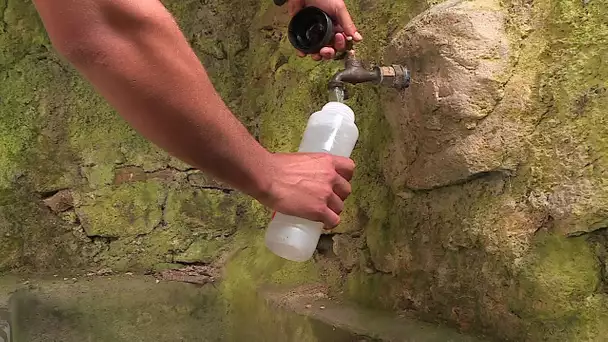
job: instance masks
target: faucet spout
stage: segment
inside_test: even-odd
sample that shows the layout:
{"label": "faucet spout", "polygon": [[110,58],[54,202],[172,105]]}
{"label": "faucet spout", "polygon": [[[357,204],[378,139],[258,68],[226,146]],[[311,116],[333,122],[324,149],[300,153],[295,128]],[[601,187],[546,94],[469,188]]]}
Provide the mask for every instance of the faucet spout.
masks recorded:
{"label": "faucet spout", "polygon": [[374,84],[389,86],[398,89],[403,89],[409,87],[410,79],[410,73],[408,69],[403,66],[398,65],[374,67],[372,70],[367,70],[360,61],[356,58],[354,50],[351,49],[346,52],[345,59],[345,69],[335,74],[329,82],[330,100],[341,102],[346,98],[346,83],[353,84],[365,83],[370,82]]}
{"label": "faucet spout", "polygon": [[381,79],[381,75],[379,73],[376,69],[372,71],[365,69],[360,61],[356,59],[354,49],[347,52],[345,60],[345,69],[335,74],[330,83],[346,83],[355,84],[369,82],[373,82],[377,83]]}

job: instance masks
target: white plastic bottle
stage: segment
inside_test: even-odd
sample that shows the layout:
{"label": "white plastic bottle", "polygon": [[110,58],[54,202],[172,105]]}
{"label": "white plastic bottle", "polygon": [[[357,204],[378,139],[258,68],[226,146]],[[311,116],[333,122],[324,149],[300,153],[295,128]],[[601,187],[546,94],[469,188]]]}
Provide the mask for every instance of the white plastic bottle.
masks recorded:
{"label": "white plastic bottle", "polygon": [[[311,114],[298,151],[303,152],[324,152],[339,156],[349,157],[357,141],[359,133],[354,121],[354,112],[345,104],[338,102],[329,102],[318,112]],[[323,223],[286,215],[277,212],[267,228],[265,240],[266,246],[275,254],[288,260],[302,262],[311,258],[317,246],[323,227]]]}

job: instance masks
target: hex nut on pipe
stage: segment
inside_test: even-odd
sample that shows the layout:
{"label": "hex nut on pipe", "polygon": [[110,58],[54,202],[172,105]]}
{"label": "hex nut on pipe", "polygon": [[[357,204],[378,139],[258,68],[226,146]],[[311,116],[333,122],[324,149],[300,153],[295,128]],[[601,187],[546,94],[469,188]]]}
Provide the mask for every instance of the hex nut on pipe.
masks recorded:
{"label": "hex nut on pipe", "polygon": [[410,75],[408,70],[402,66],[398,65],[394,65],[390,66],[386,66],[378,67],[381,76],[380,81],[380,85],[387,86],[399,89],[403,89],[409,87],[410,79]]}

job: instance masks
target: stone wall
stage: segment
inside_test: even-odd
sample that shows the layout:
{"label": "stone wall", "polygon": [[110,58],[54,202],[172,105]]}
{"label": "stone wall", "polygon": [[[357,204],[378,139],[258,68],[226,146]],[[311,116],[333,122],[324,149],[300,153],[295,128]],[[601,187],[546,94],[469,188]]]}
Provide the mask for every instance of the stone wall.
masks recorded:
{"label": "stone wall", "polygon": [[[367,85],[350,88],[349,105],[354,109],[361,136],[353,156],[358,165],[343,224],[323,239],[314,261],[302,264],[286,262],[267,253],[261,240],[269,213],[255,202],[211,180],[156,149],[136,134],[53,52],[31,5],[14,0],[0,0],[0,253],[1,269],[53,270],[63,268],[94,267],[146,271],[192,263],[225,265],[221,293],[230,304],[236,323],[260,310],[250,295],[262,283],[297,284],[324,281],[335,294],[359,303],[492,336],[500,340],[596,341],[607,334],[606,261],[608,246],[605,177],[607,145],[604,131],[608,69],[600,60],[608,57],[608,31],[605,5],[600,0],[479,1],[450,1],[439,4],[423,1],[347,1],[365,40],[357,49],[365,62],[402,62],[412,69],[413,85],[402,93]],[[295,151],[308,115],[326,103],[326,82],[340,63],[318,63],[295,57],[285,35],[286,13],[267,2],[237,2],[248,11],[229,11],[231,1],[166,1],[225,99],[256,137],[272,151]]]}
{"label": "stone wall", "polygon": [[[118,269],[152,269],[172,263],[204,263],[217,256],[231,239],[251,201],[167,155],[135,133],[53,50],[33,7],[29,2],[3,0],[0,4],[0,57],[1,73],[0,103],[2,115],[0,122],[0,187],[2,194],[0,210],[0,269],[16,269],[41,270],[65,267],[80,267],[94,263]],[[256,2],[245,3],[255,9],[250,13],[228,11],[228,2],[211,3],[204,6],[194,1],[174,1],[167,4],[177,15],[189,39],[210,72],[223,96],[230,105],[239,107],[243,79],[238,71],[245,66],[245,55],[249,42],[248,25],[257,7]],[[240,22],[244,25],[223,27],[224,22]]]}

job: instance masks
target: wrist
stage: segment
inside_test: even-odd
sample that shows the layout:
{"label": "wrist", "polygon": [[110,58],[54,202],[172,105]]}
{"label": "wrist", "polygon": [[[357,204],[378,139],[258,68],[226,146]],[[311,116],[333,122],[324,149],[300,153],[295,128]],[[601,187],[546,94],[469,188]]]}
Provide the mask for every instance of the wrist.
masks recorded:
{"label": "wrist", "polygon": [[272,196],[273,181],[275,172],[274,154],[264,149],[264,152],[258,157],[258,167],[252,170],[251,177],[252,183],[251,181],[250,195],[265,205],[271,200]]}

